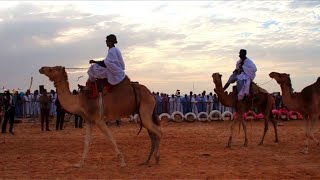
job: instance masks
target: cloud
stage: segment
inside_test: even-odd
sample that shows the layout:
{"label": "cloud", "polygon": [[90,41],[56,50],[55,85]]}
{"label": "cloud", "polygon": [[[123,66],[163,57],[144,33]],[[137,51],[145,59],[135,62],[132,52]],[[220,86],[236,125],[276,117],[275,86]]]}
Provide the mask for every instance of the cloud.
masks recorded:
{"label": "cloud", "polygon": [[[200,91],[205,90],[209,92],[213,89],[211,76],[212,72],[221,72],[224,83],[234,68],[239,49],[244,48],[248,50],[248,56],[256,62],[258,69],[256,81],[261,83],[269,80],[268,73],[275,70],[292,73],[293,77],[298,77],[293,82],[297,85],[296,90],[300,90],[318,74],[316,67],[319,67],[318,59],[320,16],[319,3],[314,2],[290,1],[252,1],[238,2],[230,1],[168,2],[95,2],[58,2],[53,5],[47,2],[30,2],[14,3],[10,6],[0,9],[0,36],[1,40],[0,54],[1,62],[7,66],[0,66],[0,77],[7,77],[1,80],[0,85],[12,87],[19,85],[21,89],[26,89],[30,76],[34,76],[35,84],[44,84],[53,89],[52,83],[36,71],[42,66],[62,65],[68,67],[89,67],[88,60],[93,59],[99,60],[105,57],[107,50],[104,37],[112,32],[118,36],[118,46],[121,50],[126,63],[126,71],[132,80],[143,82],[152,90],[170,93],[179,88],[184,94],[195,88]],[[76,71],[68,70],[71,89],[76,88],[77,83],[84,84],[87,77],[86,71]],[[268,83],[265,87],[271,91],[279,89],[279,85]],[[14,72],[8,66],[13,67],[19,71]],[[82,79],[76,79],[83,75]],[[309,80],[305,82],[303,77]]]}

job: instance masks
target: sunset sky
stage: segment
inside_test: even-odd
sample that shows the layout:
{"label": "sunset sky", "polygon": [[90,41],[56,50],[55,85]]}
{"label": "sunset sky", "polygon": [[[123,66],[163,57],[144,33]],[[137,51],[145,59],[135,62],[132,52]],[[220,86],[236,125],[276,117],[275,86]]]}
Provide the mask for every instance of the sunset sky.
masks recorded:
{"label": "sunset sky", "polygon": [[[0,12],[0,57],[1,61],[0,72],[0,88],[19,89],[24,92],[29,88],[30,78],[33,77],[32,91],[43,85],[49,90],[54,89],[53,84],[43,75],[39,74],[38,70],[43,66],[62,66],[76,68],[88,68],[90,59],[101,60],[108,54],[104,38],[111,33],[116,35],[118,39],[117,47],[121,50],[126,66],[125,72],[134,81],[138,81],[146,86],[152,91],[172,94],[179,88],[183,94],[193,91],[198,94],[203,91],[212,92],[214,87],[211,76],[214,71],[223,74],[222,79],[224,83],[234,69],[240,48],[247,49],[249,58],[255,62],[258,69],[255,81],[270,92],[281,91],[275,80],[270,81],[268,74],[273,71],[290,73],[294,90],[299,92],[306,86],[314,83],[319,76],[320,58],[320,1],[68,1],[10,1],[1,3]],[[77,84],[85,84],[87,77],[86,69],[81,70],[68,70],[69,81],[71,90],[77,88]]]}

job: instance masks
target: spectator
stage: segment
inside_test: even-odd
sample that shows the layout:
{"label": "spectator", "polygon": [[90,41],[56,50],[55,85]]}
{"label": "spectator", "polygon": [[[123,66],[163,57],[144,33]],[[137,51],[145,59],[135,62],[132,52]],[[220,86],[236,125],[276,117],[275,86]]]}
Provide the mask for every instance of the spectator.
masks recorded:
{"label": "spectator", "polygon": [[162,97],[162,113],[168,113],[168,95],[164,93]]}
{"label": "spectator", "polygon": [[49,128],[49,114],[51,102],[51,97],[52,96],[48,95],[46,88],[45,90],[44,88],[43,93],[40,98],[40,103],[41,119],[41,128],[43,132],[44,130],[44,121],[46,121],[46,131],[52,131]]}
{"label": "spectator", "polygon": [[[83,119],[80,115],[74,114],[75,118],[75,128],[83,128]],[[74,95],[78,94],[78,91],[74,89],[73,92]]]}
{"label": "spectator", "polygon": [[23,101],[21,96],[17,91],[14,93],[15,103],[15,116],[19,118],[22,118],[23,116]]}
{"label": "spectator", "polygon": [[66,111],[63,108],[60,103],[59,98],[58,96],[57,96],[55,104],[56,108],[56,131],[60,130],[58,129],[63,130],[64,119]]}
{"label": "spectator", "polygon": [[188,97],[188,108],[187,112],[192,112],[192,105],[191,100],[193,96],[193,92],[191,90],[190,93]]}
{"label": "spectator", "polygon": [[176,97],[174,99],[175,104],[175,108],[174,111],[178,111],[182,113],[183,113],[183,110],[181,102],[180,90],[177,90],[176,93]]}
{"label": "spectator", "polygon": [[13,97],[10,93],[9,90],[5,90],[3,98],[4,110],[4,119],[2,127],[2,133],[7,133],[6,130],[7,123],[9,119],[9,122],[10,126],[9,131],[12,135],[14,134],[13,129],[14,123],[15,107]]}
{"label": "spectator", "polygon": [[196,102],[197,96],[195,93],[194,95],[191,99],[192,107],[192,112],[197,115],[198,115],[197,100]]}
{"label": "spectator", "polygon": [[30,90],[28,89],[25,93],[23,99],[24,109],[23,107],[24,117],[25,117],[29,118],[30,116]]}
{"label": "spectator", "polygon": [[156,110],[157,114],[161,114],[162,112],[162,100],[160,94],[159,96],[159,92],[157,92],[155,96],[156,102]]}
{"label": "spectator", "polygon": [[170,115],[174,112],[175,108],[175,98],[173,93],[169,99],[169,113]]}
{"label": "spectator", "polygon": [[216,94],[214,94],[213,97],[213,109],[215,110],[219,110],[219,102],[218,98]]}
{"label": "spectator", "polygon": [[188,111],[188,96],[186,93],[185,95],[182,99],[183,114],[186,114]]}
{"label": "spectator", "polygon": [[37,117],[40,115],[40,111],[39,108],[40,110],[39,105],[40,107],[39,102],[39,97],[40,99],[39,91],[37,90],[34,91],[33,104],[34,116]]}
{"label": "spectator", "polygon": [[55,91],[53,90],[50,91],[51,101],[49,115],[52,116],[56,116],[56,107],[55,103],[57,98],[57,95]]}
{"label": "spectator", "polygon": [[282,104],[281,100],[281,97],[280,92],[278,92],[275,98],[276,109],[279,110],[281,107],[281,102]]}
{"label": "spectator", "polygon": [[206,111],[209,116],[210,113],[213,109],[213,99],[211,91],[208,96],[207,94],[207,104]]}
{"label": "spectator", "polygon": [[199,95],[194,97],[196,97],[197,105],[197,110],[198,112],[202,112],[202,101],[203,103],[202,99],[201,94],[197,94]]}

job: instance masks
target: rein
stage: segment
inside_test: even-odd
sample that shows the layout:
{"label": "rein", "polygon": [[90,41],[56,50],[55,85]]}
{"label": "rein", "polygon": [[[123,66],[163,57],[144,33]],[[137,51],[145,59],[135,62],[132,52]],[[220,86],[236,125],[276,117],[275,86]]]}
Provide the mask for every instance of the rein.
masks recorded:
{"label": "rein", "polygon": [[[273,79],[272,77],[272,79],[259,85],[260,86],[264,85],[272,81]],[[257,84],[258,86],[258,83]]]}
{"label": "rein", "polygon": [[68,67],[64,68],[67,69],[89,69],[87,68],[78,68]]}

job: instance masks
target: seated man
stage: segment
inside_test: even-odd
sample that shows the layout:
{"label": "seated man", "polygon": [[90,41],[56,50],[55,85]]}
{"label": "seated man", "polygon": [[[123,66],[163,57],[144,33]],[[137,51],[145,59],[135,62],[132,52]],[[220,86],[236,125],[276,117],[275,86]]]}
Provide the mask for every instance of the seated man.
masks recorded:
{"label": "seated man", "polygon": [[106,37],[106,43],[109,48],[107,56],[105,59],[100,61],[90,60],[89,63],[94,65],[89,68],[88,72],[89,78],[87,82],[87,85],[86,90],[90,90],[91,84],[94,84],[96,78],[97,79],[107,79],[108,81],[111,85],[115,85],[121,82],[125,77],[125,65],[120,50],[114,45],[117,43],[117,39],[115,35],[111,34]]}
{"label": "seated man", "polygon": [[240,59],[237,61],[236,65],[236,69],[235,69],[227,82],[224,87],[225,91],[231,83],[237,82],[238,100],[243,100],[243,98],[247,95],[249,95],[250,87],[251,82],[253,81],[256,75],[256,73],[257,69],[255,64],[247,57],[246,56],[247,52],[245,49],[241,49],[239,53],[239,55]]}

